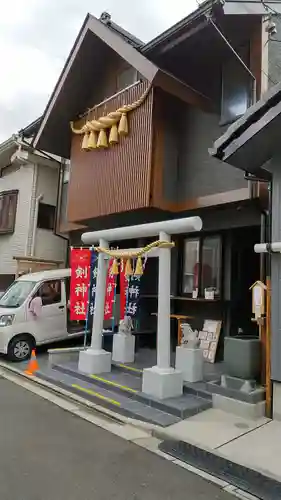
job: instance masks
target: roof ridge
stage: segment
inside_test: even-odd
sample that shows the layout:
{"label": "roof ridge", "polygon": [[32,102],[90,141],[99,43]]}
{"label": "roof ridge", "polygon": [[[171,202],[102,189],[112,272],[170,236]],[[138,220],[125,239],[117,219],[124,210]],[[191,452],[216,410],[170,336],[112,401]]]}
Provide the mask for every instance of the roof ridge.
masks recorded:
{"label": "roof ridge", "polygon": [[112,21],[111,16],[108,12],[104,11],[100,16],[99,21],[106,25],[107,27],[121,36],[129,43],[135,47],[136,48],[142,47],[145,43],[143,42],[131,33],[126,30],[118,24]]}

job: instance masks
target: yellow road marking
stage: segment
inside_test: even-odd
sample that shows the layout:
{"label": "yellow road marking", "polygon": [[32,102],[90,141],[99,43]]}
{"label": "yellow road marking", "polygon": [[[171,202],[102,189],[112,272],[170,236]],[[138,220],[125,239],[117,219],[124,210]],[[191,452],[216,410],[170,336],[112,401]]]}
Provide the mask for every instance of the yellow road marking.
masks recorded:
{"label": "yellow road marking", "polygon": [[143,370],[132,367],[129,366],[124,364],[120,364],[116,365],[122,368],[126,368],[125,369],[133,371],[138,373],[142,373],[142,371]]}
{"label": "yellow road marking", "polygon": [[128,392],[135,393],[139,392],[138,391],[126,386],[124,386],[115,382],[105,379],[101,377],[99,377],[95,375],[91,375],[91,378],[95,380],[100,381],[112,386],[119,388]]}
{"label": "yellow road marking", "polygon": [[72,384],[72,387],[88,394],[91,395],[115,405],[117,406],[121,406],[121,404],[119,402],[107,397],[100,394],[91,390],[80,386],[75,384]]}

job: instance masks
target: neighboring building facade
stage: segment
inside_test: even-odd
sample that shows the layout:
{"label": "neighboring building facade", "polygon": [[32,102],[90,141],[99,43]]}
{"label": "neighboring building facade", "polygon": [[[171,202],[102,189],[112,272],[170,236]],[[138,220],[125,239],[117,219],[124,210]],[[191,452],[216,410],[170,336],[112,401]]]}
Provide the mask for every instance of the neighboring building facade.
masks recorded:
{"label": "neighboring building facade", "polygon": [[[70,159],[70,168],[61,184],[60,209],[61,230],[68,234],[72,245],[81,245],[81,232],[194,215],[201,215],[204,229],[199,235],[181,235],[176,241],[172,265],[172,311],[179,314],[188,313],[194,317],[194,325],[200,328],[204,319],[223,319],[224,335],[236,334],[239,327],[254,333],[256,328],[251,321],[251,297],[248,287],[263,274],[260,258],[253,253],[253,244],[259,241],[264,230],[263,213],[267,203],[267,185],[259,182],[249,182],[241,171],[232,168],[209,156],[208,149],[227,126],[244,113],[249,106],[267,90],[270,77],[268,54],[276,49],[268,33],[269,16],[265,8],[254,2],[249,15],[246,2],[226,2],[206,1],[198,10],[149,43],[145,45],[113,23],[108,15],[103,14],[100,21],[88,14],[44,115],[33,145],[51,153]],[[71,134],[70,121],[78,131],[90,120],[95,120],[127,104],[135,103],[147,90],[148,94],[142,105],[129,114],[129,135],[113,146],[82,150],[83,134]],[[147,315],[156,310],[157,284],[157,262],[149,259],[145,275],[142,306]],[[141,245],[144,241],[116,242],[119,247]],[[214,288],[214,300],[205,299],[205,288]],[[227,43],[225,36],[243,62],[239,61]]]}
{"label": "neighboring building facade", "polygon": [[255,104],[234,126],[215,142],[212,154],[221,160],[240,170],[250,172],[254,175],[267,179],[272,195],[268,213],[268,224],[269,230],[265,245],[259,245],[257,250],[266,256],[270,290],[267,314],[271,316],[267,336],[269,340],[267,346],[272,348],[268,354],[270,365],[269,371],[273,385],[273,417],[281,420],[281,414],[281,310],[280,306],[281,298],[281,219],[280,215],[281,193],[281,165],[280,160],[281,156],[280,139],[281,107],[281,83],[271,89],[263,99]]}
{"label": "neighboring building facade", "polygon": [[[29,145],[30,137],[18,137],[14,136],[0,145],[0,169],[1,173],[0,182],[0,290],[3,291],[13,280],[19,274],[31,270],[48,268],[65,263],[67,251],[67,240],[55,234],[56,214],[56,208],[61,167],[59,162],[35,150]],[[28,136],[31,126],[21,132]]]}

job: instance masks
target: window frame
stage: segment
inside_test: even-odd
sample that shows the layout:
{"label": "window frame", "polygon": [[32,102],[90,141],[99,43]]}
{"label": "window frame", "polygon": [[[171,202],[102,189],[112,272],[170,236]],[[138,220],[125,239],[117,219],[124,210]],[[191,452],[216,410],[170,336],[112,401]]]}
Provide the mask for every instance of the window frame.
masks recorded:
{"label": "window frame", "polygon": [[[0,192],[0,199],[3,198],[3,204],[6,197],[10,199],[7,205],[4,209],[0,208],[0,234],[10,234],[14,233],[15,229],[16,219],[18,200],[18,196],[19,190],[9,190]],[[2,220],[6,218],[6,226],[2,227]],[[10,225],[9,224],[9,216],[10,208],[12,211]]]}
{"label": "window frame", "polygon": [[[37,220],[37,229],[54,232],[55,231],[56,215],[56,206],[54,205],[48,204],[43,202],[39,202]],[[52,227],[49,228],[43,227],[39,224],[40,212],[40,207],[42,207],[43,206],[48,207],[53,209],[53,222]]]}
{"label": "window frame", "polygon": [[184,275],[185,259],[185,241],[199,241],[199,259],[198,281],[199,285],[198,290],[198,298],[193,300],[201,299],[199,300],[205,299],[202,280],[202,264],[203,246],[204,240],[209,238],[214,237],[218,238],[220,246],[220,264],[219,289],[219,293],[215,293],[215,299],[221,300],[223,296],[223,264],[224,260],[223,249],[223,234],[215,232],[211,232],[203,235],[198,234],[194,234],[189,236],[183,237],[180,243],[180,256],[179,275],[178,273],[179,278],[178,282],[179,284],[178,289],[180,293],[180,296],[186,297],[192,299],[192,292],[188,293],[184,293],[183,279]]}
{"label": "window frame", "polygon": [[[136,69],[129,65],[127,67],[125,66],[122,68],[120,70],[116,75],[115,84],[116,89],[116,93],[121,92],[132,85],[134,85],[138,80],[138,73]],[[126,82],[124,87],[121,81],[125,74],[129,73],[131,70],[133,75],[133,81],[130,83]]]}
{"label": "window frame", "polygon": [[50,303],[46,303],[44,304],[42,299],[42,307],[52,306],[54,305],[61,304],[62,300],[62,279],[56,278],[52,279],[46,280],[40,283],[33,296],[32,299],[39,296],[39,290],[47,283],[54,283],[59,282],[60,284],[60,299],[61,300]]}

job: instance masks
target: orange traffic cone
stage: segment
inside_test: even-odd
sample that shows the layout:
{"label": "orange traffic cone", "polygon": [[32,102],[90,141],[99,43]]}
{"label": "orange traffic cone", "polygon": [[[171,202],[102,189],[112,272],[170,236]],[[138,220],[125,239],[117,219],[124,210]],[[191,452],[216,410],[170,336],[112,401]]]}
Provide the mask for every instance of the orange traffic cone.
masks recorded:
{"label": "orange traffic cone", "polygon": [[27,369],[23,372],[27,375],[32,375],[37,371],[39,370],[39,366],[36,358],[36,354],[35,350],[36,349],[32,350],[31,358],[28,364]]}

